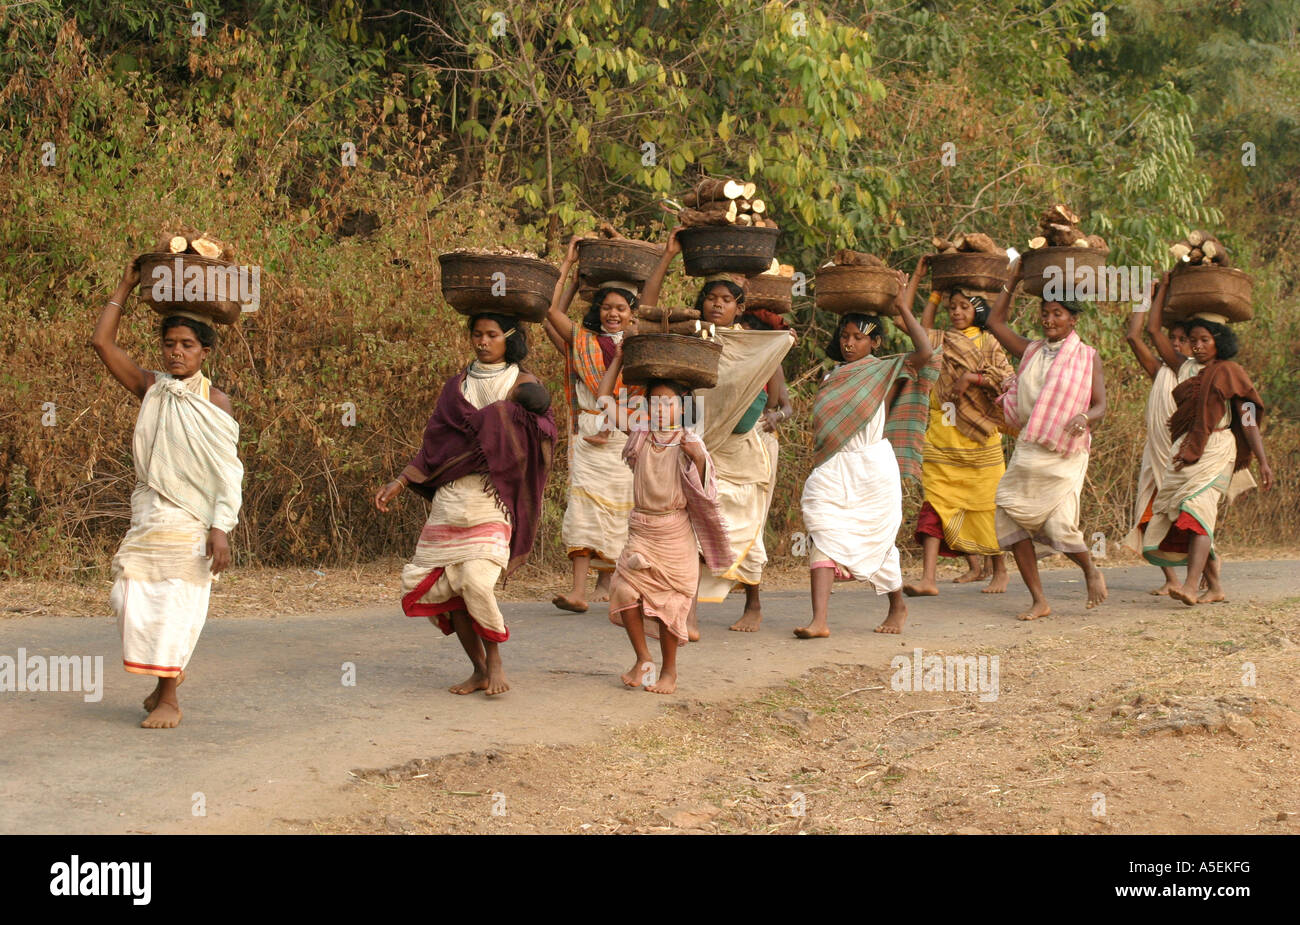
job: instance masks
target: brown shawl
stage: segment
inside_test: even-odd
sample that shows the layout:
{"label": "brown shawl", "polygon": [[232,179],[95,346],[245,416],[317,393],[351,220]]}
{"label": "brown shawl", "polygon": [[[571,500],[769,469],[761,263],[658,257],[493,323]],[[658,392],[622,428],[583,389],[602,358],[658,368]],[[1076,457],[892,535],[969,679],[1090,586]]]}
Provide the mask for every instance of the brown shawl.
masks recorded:
{"label": "brown shawl", "polygon": [[[942,354],[942,367],[935,387],[940,402],[953,402],[956,410],[955,426],[961,434],[971,440],[984,441],[994,432],[1005,427],[1004,417],[997,403],[1001,383],[1015,372],[995,337],[983,330],[977,338],[969,338],[959,330],[929,331],[932,347]],[[965,372],[980,373],[984,379],[983,384],[969,386],[961,396],[954,394],[954,386]]]}
{"label": "brown shawl", "polygon": [[1177,456],[1187,463],[1194,463],[1199,460],[1211,433],[1217,429],[1218,423],[1230,407],[1232,412],[1230,428],[1234,435],[1237,447],[1234,471],[1248,467],[1253,454],[1245,435],[1240,403],[1253,403],[1256,424],[1262,420],[1265,410],[1262,400],[1245,370],[1236,362],[1215,360],[1207,364],[1201,372],[1176,386],[1172,394],[1177,407],[1168,422],[1173,440],[1186,435]]}

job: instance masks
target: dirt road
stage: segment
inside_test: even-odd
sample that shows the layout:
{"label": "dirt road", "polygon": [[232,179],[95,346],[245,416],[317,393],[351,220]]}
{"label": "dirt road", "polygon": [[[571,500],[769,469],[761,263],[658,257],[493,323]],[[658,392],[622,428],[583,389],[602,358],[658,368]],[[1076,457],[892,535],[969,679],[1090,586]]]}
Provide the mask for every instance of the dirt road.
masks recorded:
{"label": "dirt road", "polygon": [[[598,612],[578,615],[559,613],[546,603],[514,603],[504,607],[513,637],[504,650],[512,691],[498,698],[452,696],[444,688],[467,673],[459,646],[422,620],[406,619],[392,603],[327,614],[208,621],[181,693],[185,719],[178,731],[142,731],[140,701],[151,683],[122,672],[115,624],[110,618],[22,617],[0,620],[0,655],[102,655],[105,675],[102,700],[88,704],[80,693],[0,693],[0,720],[5,746],[0,756],[0,833],[238,832],[271,830],[278,820],[316,818],[349,810],[353,769],[386,767],[407,761],[493,747],[601,741],[614,730],[651,719],[673,701],[711,704],[746,696],[819,666],[844,664],[886,669],[895,654],[925,650],[995,653],[1064,630],[1102,629],[1100,638],[1139,626],[1185,619],[1182,605],[1147,595],[1155,570],[1131,566],[1106,570],[1112,596],[1104,608],[1087,612],[1077,571],[1058,569],[1043,573],[1056,614],[1038,623],[1020,623],[1009,617],[1027,596],[1016,578],[1007,596],[981,595],[978,586],[946,585],[940,598],[914,600],[906,632],[897,638],[871,633],[885,611],[883,599],[856,589],[838,590],[832,601],[832,639],[794,640],[789,629],[807,617],[807,595],[799,592],[764,594],[766,622],[758,635],[726,632],[742,606],[740,597],[702,610],[704,639],[682,652],[680,693],[671,699],[621,688],[616,675],[630,664],[625,637]],[[1300,585],[1300,561],[1230,562],[1225,570],[1231,601],[1214,607],[1224,613],[1293,596]],[[355,685],[344,684],[349,664],[355,668]]]}

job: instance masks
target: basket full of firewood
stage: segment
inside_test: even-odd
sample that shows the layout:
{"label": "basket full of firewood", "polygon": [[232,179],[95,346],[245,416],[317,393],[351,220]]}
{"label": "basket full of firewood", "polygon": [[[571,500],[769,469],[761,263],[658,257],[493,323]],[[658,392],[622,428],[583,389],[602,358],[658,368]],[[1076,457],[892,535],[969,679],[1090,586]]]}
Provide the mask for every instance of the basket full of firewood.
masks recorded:
{"label": "basket full of firewood", "polygon": [[1217,265],[1195,265],[1183,263],[1171,271],[1165,312],[1171,320],[1184,319],[1199,313],[1221,314],[1230,322],[1245,322],[1253,319],[1252,293],[1253,283],[1251,277],[1239,269]]}
{"label": "basket full of firewood", "polygon": [[239,275],[246,271],[227,258],[234,255],[227,246],[207,235],[167,234],[152,252],[139,256],[136,262],[141,274],[140,297],[152,310],[164,316],[181,311],[203,316],[217,324],[228,325],[240,319],[246,294],[255,302],[258,294],[251,291],[250,282]]}
{"label": "basket full of firewood", "polygon": [[[1084,279],[1096,280],[1098,271],[1105,267],[1109,245],[1099,235],[1087,235],[1078,228],[1080,217],[1065,205],[1057,203],[1040,217],[1039,234],[1030,239],[1027,252],[1021,262],[1023,276],[1022,288],[1027,295],[1043,298],[1048,284],[1055,281],[1057,286],[1072,289]],[[1095,282],[1088,288],[1098,291]]]}
{"label": "basket full of firewood", "polygon": [[701,225],[683,229],[678,236],[682,249],[685,272],[691,276],[700,277],[722,272],[738,273],[746,276],[762,272],[768,268],[775,256],[777,242],[780,232],[776,227],[732,226],[711,226]]}
{"label": "basket full of firewood", "polygon": [[950,239],[939,236],[933,237],[932,242],[937,252],[929,261],[932,291],[947,292],[958,289],[988,292],[999,290],[1011,278],[1006,251],[1000,247],[986,234],[974,232],[956,234]]}
{"label": "basket full of firewood", "polygon": [[577,246],[579,283],[593,290],[600,288],[602,284],[613,281],[626,281],[641,284],[648,279],[663,254],[663,246],[620,236],[611,226],[606,225],[601,228],[606,237],[582,239]]}
{"label": "basket full of firewood", "polygon": [[771,267],[764,273],[747,277],[745,281],[745,296],[744,305],[747,310],[765,310],[780,314],[787,314],[792,308],[794,266],[780,264],[774,260]]}
{"label": "basket full of firewood", "polygon": [[624,338],[622,377],[624,382],[631,385],[644,385],[653,380],[662,379],[680,383],[692,389],[707,389],[717,385],[719,359],[722,351],[721,345],[715,341],[704,337],[670,333],[642,333]]}
{"label": "basket full of firewood", "polygon": [[847,250],[840,250],[825,264],[818,268],[814,281],[816,306],[820,309],[839,314],[858,313],[879,313],[893,316],[897,314],[896,300],[900,290],[899,275],[876,256]]}
{"label": "basket full of firewood", "polygon": [[559,269],[534,256],[511,253],[456,251],[440,255],[441,289],[444,298],[457,312],[467,315],[488,312],[518,317],[525,321],[539,322],[546,317],[559,276]]}

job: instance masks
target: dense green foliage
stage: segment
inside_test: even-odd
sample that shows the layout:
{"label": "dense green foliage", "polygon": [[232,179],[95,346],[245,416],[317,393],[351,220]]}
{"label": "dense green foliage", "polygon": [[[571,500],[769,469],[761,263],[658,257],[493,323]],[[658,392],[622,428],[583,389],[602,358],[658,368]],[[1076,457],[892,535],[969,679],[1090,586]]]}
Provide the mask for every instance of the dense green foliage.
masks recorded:
{"label": "dense green foliage", "polygon": [[[1300,182],[1300,0],[1099,3],[1095,0],[767,3],[756,0],[557,0],[551,3],[427,2],[417,9],[366,0],[229,2],[195,3],[38,0],[0,10],[0,567],[11,573],[100,560],[122,530],[131,477],[127,437],[133,413],[81,345],[122,265],[172,219],[216,232],[265,269],[264,309],[225,344],[212,373],[233,392],[249,449],[249,502],[239,544],[244,559],[321,561],[405,550],[418,512],[381,524],[367,511],[368,491],[413,444],[439,378],[461,361],[458,327],[436,298],[436,253],[461,244],[510,243],[553,255],[568,235],[610,218],[631,234],[662,235],[662,198],[680,193],[702,174],[751,176],[783,229],[782,258],[808,273],[836,247],[857,246],[909,269],[933,234],[978,229],[1021,249],[1045,203],[1067,201],[1113,246],[1112,263],[1167,265],[1167,244],[1193,226],[1215,229],[1256,280],[1257,323],[1247,329],[1244,359],[1276,413],[1271,426],[1280,446],[1296,446],[1298,189]],[[1098,435],[1109,462],[1085,516],[1115,535],[1139,452],[1131,438],[1145,390],[1121,342],[1126,308],[1117,305],[1094,315],[1083,332],[1108,358],[1116,422]],[[827,322],[803,304],[794,317],[806,335],[787,365],[791,379],[817,364]],[[781,489],[790,510],[807,462],[806,438],[788,433]],[[359,395],[359,427],[340,431],[333,405]],[[132,317],[126,333],[143,358],[151,350],[148,318]],[[554,378],[560,369],[547,345],[536,345],[535,364]],[[798,521],[791,513],[773,517],[774,549]],[[1295,517],[1295,466],[1277,467]],[[64,425],[41,427],[42,402],[55,401]],[[341,166],[343,144],[355,144],[357,167]],[[562,502],[562,471],[549,496]]]}

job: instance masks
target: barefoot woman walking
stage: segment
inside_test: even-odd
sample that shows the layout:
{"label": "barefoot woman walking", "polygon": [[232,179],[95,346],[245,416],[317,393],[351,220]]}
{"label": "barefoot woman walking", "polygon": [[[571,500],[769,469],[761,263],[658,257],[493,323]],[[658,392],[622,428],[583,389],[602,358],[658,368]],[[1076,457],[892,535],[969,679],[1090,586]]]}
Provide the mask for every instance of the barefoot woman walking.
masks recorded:
{"label": "barefoot woman walking", "polygon": [[163,371],[145,371],[115,342],[123,305],[140,280],[140,270],[133,261],[100,316],[91,343],[114,378],[142,401],[132,441],[136,483],[131,499],[131,525],[112,562],[113,584],[110,603],[121,627],[125,670],[159,679],[143,705],[149,714],[141,725],[146,728],[174,728],[183,718],[176,691],[204,625],[213,578],[230,565],[229,533],[234,529],[241,504],[242,465],[237,454],[239,431],[229,399],[203,375],[201,367],[215,345],[215,332],[200,316],[185,312],[164,317],[160,328]]}
{"label": "barefoot woman walking", "polygon": [[468,319],[476,359],[443,386],[434,412],[425,427],[422,448],[400,475],[379,490],[374,503],[383,513],[406,486],[432,502],[412,560],[402,569],[403,609],[408,616],[429,618],[447,635],[455,632],[474,670],[466,680],[448,689],[454,694],[468,694],[481,689],[492,696],[509,690],[498,647],[510,637],[495,597],[495,582],[522,565],[531,549],[540,519],[542,496],[556,434],[551,409],[540,416],[507,399],[517,382],[538,382],[518,366],[528,352],[523,326],[515,317],[483,313]]}
{"label": "barefoot woman walking", "polygon": [[1084,310],[1084,303],[1042,300],[1039,313],[1044,338],[1032,341],[1017,334],[1006,324],[1013,292],[1023,276],[1019,263],[1010,284],[1002,289],[989,320],[989,329],[1008,352],[1022,360],[1002,399],[1004,417],[1019,433],[1013,454],[997,490],[995,521],[1000,546],[1012,549],[1018,569],[1032,597],[1031,606],[1017,617],[1029,621],[1052,613],[1041,584],[1034,543],[1039,542],[1068,557],[1081,567],[1087,584],[1088,608],[1097,606],[1107,598],[1103,575],[1093,562],[1078,523],[1080,497],[1089,459],[1090,431],[1105,415],[1106,399],[1102,365],[1095,349],[1083,343],[1075,330],[1078,315]]}

